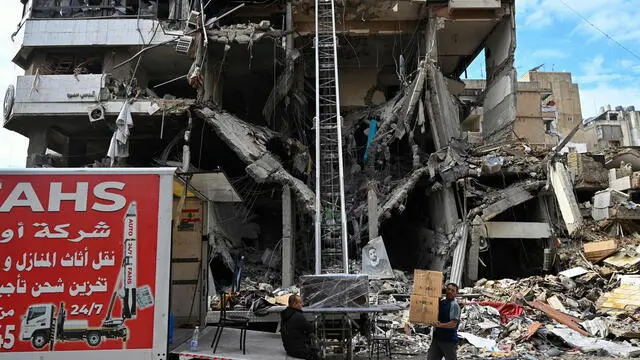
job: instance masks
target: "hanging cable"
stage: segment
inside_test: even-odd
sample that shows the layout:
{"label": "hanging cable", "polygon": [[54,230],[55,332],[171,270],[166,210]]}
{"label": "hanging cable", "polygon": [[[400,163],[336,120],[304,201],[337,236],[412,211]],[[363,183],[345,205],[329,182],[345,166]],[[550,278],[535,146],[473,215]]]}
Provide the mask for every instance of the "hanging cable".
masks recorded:
{"label": "hanging cable", "polygon": [[640,56],[628,48],[601,29],[590,21],[584,16],[576,10],[570,6],[563,0],[559,0],[563,5],[582,19],[586,23],[595,29],[612,42],[616,44],[630,54],[639,60],[640,60]]}

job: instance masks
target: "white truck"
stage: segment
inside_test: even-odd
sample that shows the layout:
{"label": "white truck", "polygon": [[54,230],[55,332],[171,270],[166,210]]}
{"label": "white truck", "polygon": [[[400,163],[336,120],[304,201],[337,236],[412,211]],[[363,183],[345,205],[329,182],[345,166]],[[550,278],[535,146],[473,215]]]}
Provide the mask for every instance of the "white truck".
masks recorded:
{"label": "white truck", "polygon": [[35,349],[41,349],[48,344],[52,345],[58,341],[86,341],[88,345],[95,347],[99,345],[103,338],[122,338],[125,342],[129,332],[122,322],[118,323],[111,323],[107,326],[96,328],[90,328],[88,325],[88,320],[67,320],[63,302],[61,304],[55,317],[56,308],[53,304],[41,304],[29,306],[28,311],[23,318],[21,325],[21,339],[26,341],[30,340]]}

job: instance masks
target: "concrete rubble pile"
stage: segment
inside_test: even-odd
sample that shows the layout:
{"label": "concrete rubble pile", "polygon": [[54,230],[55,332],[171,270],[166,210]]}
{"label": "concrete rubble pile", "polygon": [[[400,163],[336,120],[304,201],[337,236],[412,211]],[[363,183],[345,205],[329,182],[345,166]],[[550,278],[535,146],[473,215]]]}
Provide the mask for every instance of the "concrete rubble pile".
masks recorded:
{"label": "concrete rubble pile", "polygon": [[[557,190],[559,180],[549,179],[559,170],[566,175],[572,190],[577,182],[583,184],[591,181],[583,174],[567,175],[576,168],[569,162],[567,171],[564,164],[573,155],[549,157],[550,152],[533,149],[522,143],[511,143],[498,146],[470,149],[450,147],[434,155],[437,161],[430,161],[426,172],[435,171],[439,180],[451,173],[465,179],[467,215],[455,226],[461,234],[449,238],[452,242],[438,252],[446,259],[443,269],[446,279],[451,279],[455,271],[455,249],[461,239],[470,238],[463,252],[466,265],[461,287],[458,301],[462,306],[459,358],[497,357],[519,359],[539,359],[571,356],[583,353],[623,358],[640,356],[640,275],[636,275],[640,267],[640,227],[634,220],[636,207],[631,199],[634,193],[610,189],[592,189],[593,199],[578,204],[576,198],[560,199],[567,194]],[[504,213],[540,196],[550,196],[549,201],[559,204],[546,224],[548,228],[541,235],[545,252],[538,270],[530,274],[521,271],[518,277],[469,280],[475,274],[487,274],[482,256],[478,255],[480,271],[468,271],[473,250],[483,254],[494,233],[501,232],[509,236],[510,232],[523,230],[503,229],[495,224],[516,227],[523,223],[494,221],[504,219]],[[381,314],[375,318],[373,329],[390,336],[393,354],[425,355],[431,341],[430,326],[409,323],[409,300],[413,283],[413,273],[409,267],[403,270],[394,269],[392,278],[369,280],[369,304],[398,304],[405,310]],[[267,250],[259,260],[257,251],[241,288],[247,307],[259,297],[274,305],[285,305],[289,295],[300,292],[299,287],[280,288],[278,274],[269,263]],[[358,335],[353,339],[355,352],[368,352],[366,336]],[[499,186],[488,186],[485,178],[497,173],[509,181]],[[362,268],[360,260],[351,259],[350,273],[360,273]],[[566,215],[571,209],[585,215],[568,222]],[[603,207],[599,194],[613,192],[616,196],[606,198]],[[593,174],[599,185],[603,186],[602,174]],[[567,209],[562,209],[563,201],[568,201]],[[595,165],[588,167],[592,172]]]}

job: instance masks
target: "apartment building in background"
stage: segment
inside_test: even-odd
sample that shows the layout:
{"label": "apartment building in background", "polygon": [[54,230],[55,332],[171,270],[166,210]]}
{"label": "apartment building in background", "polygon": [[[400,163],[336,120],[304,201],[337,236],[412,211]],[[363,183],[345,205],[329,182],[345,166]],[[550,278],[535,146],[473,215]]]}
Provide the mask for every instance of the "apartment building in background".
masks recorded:
{"label": "apartment building in background", "polygon": [[610,104],[605,107],[601,107],[599,115],[591,118],[585,119],[584,129],[585,137],[589,150],[594,153],[601,153],[623,147],[636,147],[640,146],[640,111],[636,111],[634,106],[616,106],[614,109]]}
{"label": "apartment building in background", "polygon": [[[520,82],[538,83],[541,88],[550,91],[543,101],[542,105],[543,119],[547,128],[550,128],[552,133],[556,132],[561,139],[567,136],[583,119],[580,97],[579,86],[573,82],[572,74],[568,72],[558,72],[528,71],[520,80]],[[580,130],[575,133],[571,140],[572,143],[585,144],[585,138],[584,131]]]}
{"label": "apartment building in background", "polygon": [[[531,70],[517,82],[517,112],[513,130],[514,136],[524,140],[533,145],[551,147],[555,145],[571,132],[582,119],[579,91],[578,85],[572,82],[571,73],[543,72]],[[476,142],[480,141],[482,130],[482,115],[483,111],[481,106],[475,106],[473,110],[463,122],[463,131],[467,132],[470,140]],[[484,95],[485,80],[465,80],[465,88],[462,100],[475,105]],[[572,139],[569,147],[577,147],[581,152],[586,150],[584,131],[579,129]]]}

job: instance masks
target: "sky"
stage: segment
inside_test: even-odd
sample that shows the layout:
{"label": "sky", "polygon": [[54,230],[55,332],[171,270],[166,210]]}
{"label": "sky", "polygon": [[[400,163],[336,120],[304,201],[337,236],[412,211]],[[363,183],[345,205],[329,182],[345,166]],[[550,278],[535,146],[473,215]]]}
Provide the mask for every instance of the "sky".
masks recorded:
{"label": "sky", "polygon": [[[0,0],[3,1],[0,13],[0,100],[4,102],[5,91],[10,84],[15,85],[17,76],[23,73],[23,70],[11,62],[12,58],[17,52],[19,41],[16,37],[16,43],[12,42],[10,37],[15,31],[22,15],[22,6],[19,0]],[[0,127],[0,168],[12,168],[25,166],[28,141],[25,137]]]}
{"label": "sky", "polygon": [[[612,105],[612,107],[634,105],[640,110],[640,42],[640,22],[636,21],[640,13],[639,0],[516,0],[516,19],[517,45],[515,59],[516,68],[519,79],[529,70],[544,63],[540,71],[571,72],[575,83],[579,84],[583,117],[587,118],[597,114],[601,106]],[[480,55],[468,70],[468,77],[483,77],[484,59]],[[605,36],[603,32],[629,50],[629,52]]]}
{"label": "sky", "polygon": [[[634,105],[640,109],[640,53],[640,7],[637,0],[516,0],[517,46],[515,61],[519,79],[530,69],[542,64],[541,71],[562,71],[571,72],[580,89],[583,117],[589,117],[597,114],[599,108],[609,104],[614,107]],[[22,70],[11,62],[18,44],[12,42],[10,38],[20,20],[22,7],[18,0],[4,0],[0,15],[0,91],[1,95],[9,85],[15,83]],[[13,167],[24,167],[28,141],[20,135],[0,128],[0,168]],[[484,78],[484,62],[481,54],[468,70],[468,78]],[[625,50],[611,39],[619,43],[629,51]]]}

